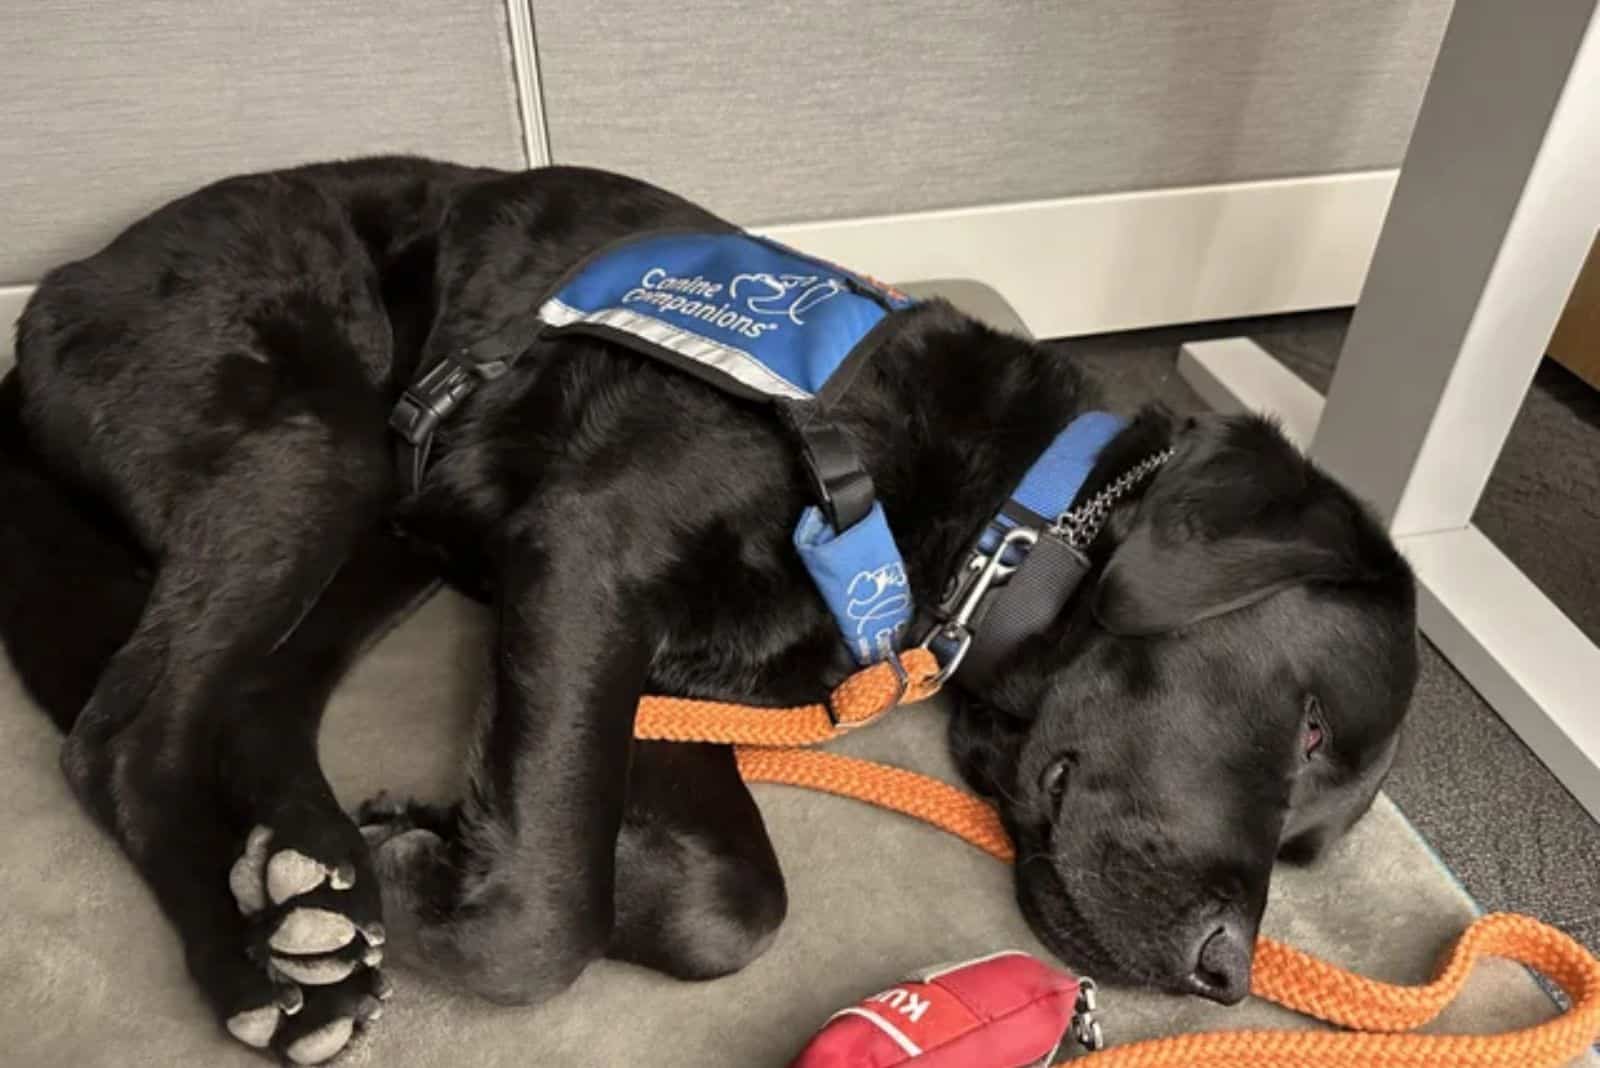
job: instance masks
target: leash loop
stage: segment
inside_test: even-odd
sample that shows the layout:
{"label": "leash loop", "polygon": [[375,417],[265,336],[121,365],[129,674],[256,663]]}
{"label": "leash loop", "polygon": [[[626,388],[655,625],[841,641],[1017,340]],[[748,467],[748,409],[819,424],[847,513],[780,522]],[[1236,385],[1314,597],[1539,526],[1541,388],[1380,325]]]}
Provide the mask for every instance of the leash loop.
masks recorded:
{"label": "leash loop", "polygon": [[646,740],[717,743],[768,748],[811,746],[830,740],[872,722],[900,704],[919,702],[935,694],[942,684],[940,661],[929,649],[913,648],[857,671],[835,689],[826,703],[780,708],[756,707],[729,702],[649,695],[641,698],[635,715],[634,737]]}

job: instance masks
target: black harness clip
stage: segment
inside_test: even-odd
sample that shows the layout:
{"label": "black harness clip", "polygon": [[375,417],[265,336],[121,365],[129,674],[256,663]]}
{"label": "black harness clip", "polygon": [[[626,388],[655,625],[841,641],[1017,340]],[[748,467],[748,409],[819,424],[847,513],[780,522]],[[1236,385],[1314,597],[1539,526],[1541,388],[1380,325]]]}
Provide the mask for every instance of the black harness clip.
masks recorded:
{"label": "black harness clip", "polygon": [[875,487],[853,444],[845,433],[831,421],[798,405],[784,405],[780,410],[798,438],[806,468],[819,506],[836,532],[842,533],[867,516],[875,502]]}
{"label": "black harness clip", "polygon": [[434,435],[439,425],[477,386],[480,381],[500,377],[508,367],[507,361],[492,361],[481,364],[466,364],[452,357],[445,357],[406,389],[391,411],[388,426],[401,437],[401,466],[408,483],[408,493],[420,489]]}
{"label": "black harness clip", "polygon": [[475,374],[453,358],[446,357],[406,389],[392,411],[389,420],[389,426],[413,447],[424,445],[444,418],[469,394],[476,384]]}

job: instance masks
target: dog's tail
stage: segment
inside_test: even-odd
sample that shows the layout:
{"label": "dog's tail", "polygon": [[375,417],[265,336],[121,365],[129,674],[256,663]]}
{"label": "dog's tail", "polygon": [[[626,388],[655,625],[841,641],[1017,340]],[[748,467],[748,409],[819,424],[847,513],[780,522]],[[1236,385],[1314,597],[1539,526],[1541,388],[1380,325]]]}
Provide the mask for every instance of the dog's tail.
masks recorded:
{"label": "dog's tail", "polygon": [[0,379],[0,641],[25,689],[62,730],[69,729],[113,654],[132,633],[148,595],[151,579],[146,560],[110,517],[50,475],[28,444],[21,420],[21,389],[16,370]]}

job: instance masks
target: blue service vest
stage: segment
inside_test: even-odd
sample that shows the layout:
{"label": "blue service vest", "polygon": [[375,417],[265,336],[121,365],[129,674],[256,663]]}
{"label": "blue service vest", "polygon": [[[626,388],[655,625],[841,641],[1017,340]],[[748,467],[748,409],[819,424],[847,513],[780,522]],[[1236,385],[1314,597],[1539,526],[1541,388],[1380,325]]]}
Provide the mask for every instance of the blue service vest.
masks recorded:
{"label": "blue service vest", "polygon": [[810,401],[822,395],[854,355],[865,355],[873,332],[892,312],[912,306],[911,299],[898,291],[749,234],[731,233],[659,233],[610,246],[577,266],[539,308],[539,317],[548,327],[585,329],[603,333],[674,364],[736,394],[762,400]]}
{"label": "blue service vest", "polygon": [[[576,331],[600,335],[666,362],[736,395],[803,411],[806,424],[826,427],[826,406],[846,389],[859,360],[867,358],[894,314],[913,305],[910,297],[861,275],[742,232],[646,234],[608,246],[576,266],[545,300],[537,312],[546,332]],[[874,500],[861,516],[839,530],[817,504],[804,509],[795,528],[793,542],[857,663],[864,664],[883,659],[902,645],[914,611],[904,564],[880,503]],[[1123,424],[1102,412],[1077,418],[1035,462],[984,534],[990,541],[1019,521],[1039,525],[1069,507],[1099,451]]]}

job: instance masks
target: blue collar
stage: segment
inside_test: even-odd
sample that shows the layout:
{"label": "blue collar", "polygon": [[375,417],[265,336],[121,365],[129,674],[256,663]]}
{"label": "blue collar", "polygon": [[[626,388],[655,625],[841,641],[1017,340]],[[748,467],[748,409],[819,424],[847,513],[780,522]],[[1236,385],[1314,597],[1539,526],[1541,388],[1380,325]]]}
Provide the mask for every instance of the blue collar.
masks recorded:
{"label": "blue collar", "polygon": [[1124,420],[1103,412],[1089,412],[1076,418],[1036,460],[999,513],[991,520],[966,558],[935,614],[936,622],[923,642],[938,651],[945,678],[961,668],[965,684],[982,686],[1015,649],[1054,623],[1091,568],[1085,549],[1060,528],[1060,520],[1072,510],[1103,449],[1125,426]]}
{"label": "blue collar", "polygon": [[[1089,412],[1074,419],[1035,460],[997,514],[986,525],[951,586],[953,593],[934,613],[941,619],[932,636],[948,672],[967,657],[969,672],[989,666],[1025,636],[1011,633],[1019,627],[1035,632],[1050,622],[1087,570],[1087,560],[1047,529],[1059,515],[1070,509],[1105,445],[1125,426],[1122,419],[1104,412]],[[902,647],[915,612],[904,564],[880,503],[875,503],[865,518],[841,532],[835,531],[817,506],[806,508],[794,532],[794,544],[832,615],[858,664],[871,663]],[[996,565],[963,620],[956,618],[975,585],[984,562],[994,559]],[[1034,556],[1039,558],[1013,581],[999,586],[995,580],[1008,578]],[[996,596],[1016,587],[1015,595]]]}
{"label": "blue collar", "polygon": [[1078,416],[1060,433],[1032,464],[991,526],[1004,523],[1037,526],[1048,524],[1070,509],[1102,450],[1126,425],[1122,418],[1103,411],[1091,411]]}

